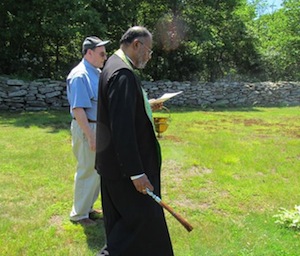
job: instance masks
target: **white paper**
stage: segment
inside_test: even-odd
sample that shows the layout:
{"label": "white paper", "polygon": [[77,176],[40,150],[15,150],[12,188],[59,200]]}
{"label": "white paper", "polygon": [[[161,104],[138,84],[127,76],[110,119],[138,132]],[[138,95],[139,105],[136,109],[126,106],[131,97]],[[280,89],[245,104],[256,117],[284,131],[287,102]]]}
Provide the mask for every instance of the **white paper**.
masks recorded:
{"label": "white paper", "polygon": [[167,93],[163,94],[160,98],[154,99],[150,99],[149,102],[151,105],[154,104],[162,103],[167,100],[168,100],[173,97],[183,92],[181,91],[173,93]]}

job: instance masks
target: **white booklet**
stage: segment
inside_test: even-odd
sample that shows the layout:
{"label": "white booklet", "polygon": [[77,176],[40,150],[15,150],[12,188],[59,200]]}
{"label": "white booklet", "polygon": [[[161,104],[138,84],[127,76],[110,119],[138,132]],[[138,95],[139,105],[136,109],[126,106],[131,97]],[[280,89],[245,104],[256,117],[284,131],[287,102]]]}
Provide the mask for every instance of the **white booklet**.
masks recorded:
{"label": "white booklet", "polygon": [[173,97],[177,95],[182,93],[182,91],[178,91],[180,92],[170,93],[166,93],[164,94],[160,97],[156,99],[150,99],[149,101],[150,105],[155,104],[163,103],[164,101],[168,100]]}

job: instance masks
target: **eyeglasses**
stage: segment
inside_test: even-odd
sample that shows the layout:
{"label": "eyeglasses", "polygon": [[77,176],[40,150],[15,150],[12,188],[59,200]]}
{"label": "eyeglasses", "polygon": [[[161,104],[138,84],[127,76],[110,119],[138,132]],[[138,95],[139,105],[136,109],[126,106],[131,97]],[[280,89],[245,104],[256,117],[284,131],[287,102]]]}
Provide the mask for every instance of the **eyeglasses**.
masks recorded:
{"label": "eyeglasses", "polygon": [[150,57],[153,53],[153,50],[152,50],[148,47],[142,42],[138,40],[138,42],[142,44],[147,50],[149,54]]}
{"label": "eyeglasses", "polygon": [[97,52],[96,50],[92,50],[96,53],[100,55],[99,56],[103,58],[107,56],[107,53],[105,52]]}

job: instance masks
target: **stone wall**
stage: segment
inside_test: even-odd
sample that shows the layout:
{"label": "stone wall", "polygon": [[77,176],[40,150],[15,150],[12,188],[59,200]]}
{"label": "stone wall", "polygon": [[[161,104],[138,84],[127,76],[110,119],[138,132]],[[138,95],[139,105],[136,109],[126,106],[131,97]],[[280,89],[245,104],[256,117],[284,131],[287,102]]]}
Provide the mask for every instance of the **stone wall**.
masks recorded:
{"label": "stone wall", "polygon": [[[280,82],[276,83],[268,82],[253,83],[231,82],[204,83],[160,81],[152,82],[144,81],[143,85],[148,94],[148,98],[157,98],[165,93],[183,91],[183,93],[165,102],[165,106],[189,106],[212,107],[238,107],[261,106],[296,106],[300,105],[300,82]],[[0,77],[0,110],[17,111],[35,111],[67,108],[68,104],[66,94],[66,85],[64,81],[56,81],[48,79],[40,79],[28,82],[22,80]]]}
{"label": "stone wall", "polygon": [[148,92],[149,99],[160,97],[163,93],[172,92],[183,91],[183,93],[168,100],[166,104],[181,106],[221,107],[238,107],[261,106],[295,106],[300,105],[300,82],[280,82],[276,83],[268,82],[253,83],[237,82],[226,82],[204,83],[179,82],[161,81],[156,82],[145,82],[144,87]]}
{"label": "stone wall", "polygon": [[65,82],[59,81],[55,81],[48,79],[40,79],[28,82],[26,81],[1,77],[0,78],[0,110],[20,111],[24,110],[29,111],[37,111],[53,109],[59,109],[68,107],[68,104],[66,94],[66,86]]}

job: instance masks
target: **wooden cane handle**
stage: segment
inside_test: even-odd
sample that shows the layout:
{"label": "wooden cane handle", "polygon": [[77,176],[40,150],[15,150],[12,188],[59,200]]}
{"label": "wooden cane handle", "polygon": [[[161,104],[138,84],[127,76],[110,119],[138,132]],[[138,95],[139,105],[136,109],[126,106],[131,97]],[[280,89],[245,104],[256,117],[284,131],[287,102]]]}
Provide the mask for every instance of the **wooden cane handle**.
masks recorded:
{"label": "wooden cane handle", "polygon": [[165,209],[175,217],[187,230],[189,232],[193,230],[193,227],[182,217],[177,213],[168,205],[161,200],[161,198],[156,195],[151,191],[147,188],[146,187],[147,194],[153,198],[159,205]]}
{"label": "wooden cane handle", "polygon": [[161,200],[159,204],[170,213],[185,227],[188,232],[192,231],[193,229],[193,227],[181,216],[177,213],[168,205],[162,201]]}

